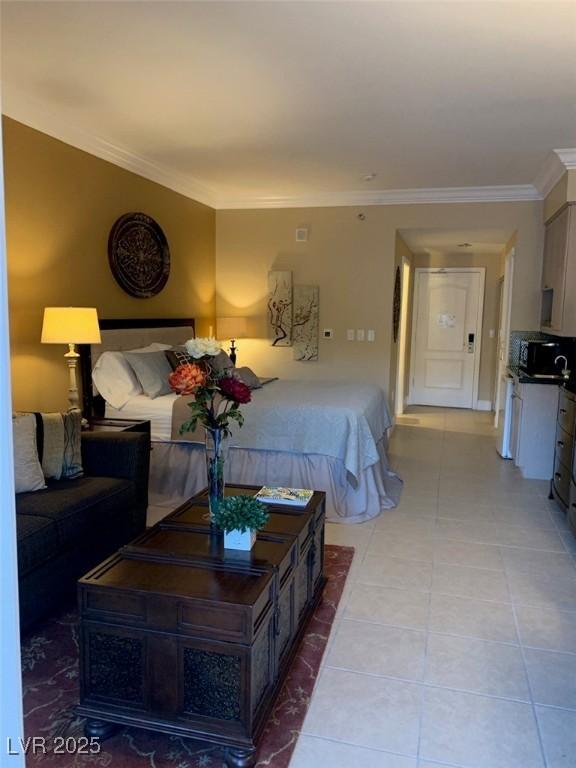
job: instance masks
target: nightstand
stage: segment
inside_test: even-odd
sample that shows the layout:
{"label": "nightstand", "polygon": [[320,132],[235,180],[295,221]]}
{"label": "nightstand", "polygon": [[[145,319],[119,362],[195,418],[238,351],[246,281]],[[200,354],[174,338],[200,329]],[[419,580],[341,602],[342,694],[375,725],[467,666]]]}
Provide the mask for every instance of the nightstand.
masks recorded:
{"label": "nightstand", "polygon": [[119,431],[144,432],[150,435],[151,429],[151,425],[149,420],[109,418],[104,417],[102,418],[92,418],[88,420],[88,424],[87,431]]}

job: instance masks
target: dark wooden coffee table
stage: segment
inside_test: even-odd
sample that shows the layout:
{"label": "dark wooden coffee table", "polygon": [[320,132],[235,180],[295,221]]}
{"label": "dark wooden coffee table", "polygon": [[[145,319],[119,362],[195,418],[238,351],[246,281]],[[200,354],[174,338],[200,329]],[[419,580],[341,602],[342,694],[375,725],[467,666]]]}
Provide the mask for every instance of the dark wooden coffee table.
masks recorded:
{"label": "dark wooden coffee table", "polygon": [[[227,766],[248,768],[254,764],[257,744],[311,614],[321,598],[325,580],[323,573],[325,494],[317,491],[305,508],[270,505],[270,521],[260,533],[251,552],[224,550],[222,536],[209,527],[206,492],[202,492],[79,580],[81,685],[79,714],[87,718],[86,734],[106,738],[120,725],[136,726],[219,744],[224,748]],[[230,486],[226,494],[255,493],[259,487]]]}

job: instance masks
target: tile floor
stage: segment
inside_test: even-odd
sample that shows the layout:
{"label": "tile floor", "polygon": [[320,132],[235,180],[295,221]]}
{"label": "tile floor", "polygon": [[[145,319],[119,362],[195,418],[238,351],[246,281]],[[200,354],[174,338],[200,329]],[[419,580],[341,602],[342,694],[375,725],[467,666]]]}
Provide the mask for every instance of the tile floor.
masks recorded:
{"label": "tile floor", "polygon": [[327,542],[354,545],[356,554],[315,691],[290,768],[576,768],[576,543],[561,513],[547,498],[547,482],[524,481],[511,463],[497,457],[490,414],[456,410],[415,408],[401,419],[391,442],[391,459],[406,483],[400,505],[368,523],[356,526],[328,525]]}

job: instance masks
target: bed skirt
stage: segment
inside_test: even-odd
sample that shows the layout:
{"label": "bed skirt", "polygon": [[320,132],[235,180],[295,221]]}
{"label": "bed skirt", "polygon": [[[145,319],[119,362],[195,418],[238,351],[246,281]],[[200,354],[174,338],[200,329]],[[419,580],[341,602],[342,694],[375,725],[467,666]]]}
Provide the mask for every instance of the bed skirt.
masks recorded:
{"label": "bed skirt", "polygon": [[[342,461],[328,456],[231,448],[226,476],[227,483],[301,487],[325,491],[327,495],[327,518],[332,523],[360,523],[377,516],[382,510],[397,506],[403,482],[389,468],[387,456],[387,441],[384,437],[377,445],[381,461],[364,470],[357,482],[347,472]],[[149,495],[152,523],[206,486],[206,472],[204,446],[193,443],[167,442],[152,442]]]}

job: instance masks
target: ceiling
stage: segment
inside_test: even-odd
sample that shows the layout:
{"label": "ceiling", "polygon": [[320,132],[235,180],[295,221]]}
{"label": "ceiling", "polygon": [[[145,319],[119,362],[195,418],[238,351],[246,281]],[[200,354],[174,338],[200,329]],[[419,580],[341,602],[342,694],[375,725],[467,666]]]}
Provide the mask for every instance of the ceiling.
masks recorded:
{"label": "ceiling", "polygon": [[501,256],[508,241],[513,233],[510,229],[489,228],[477,229],[404,229],[399,232],[413,254],[424,254],[461,255],[465,258],[470,255],[494,255]]}
{"label": "ceiling", "polygon": [[553,149],[576,147],[576,2],[329,2],[138,2],[2,2],[2,69],[4,113],[215,206],[388,202],[434,198],[460,199],[469,188],[471,199],[484,199],[477,188],[492,189],[488,199],[529,199],[539,195],[532,185]]}

